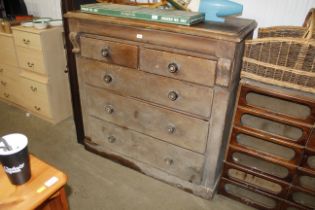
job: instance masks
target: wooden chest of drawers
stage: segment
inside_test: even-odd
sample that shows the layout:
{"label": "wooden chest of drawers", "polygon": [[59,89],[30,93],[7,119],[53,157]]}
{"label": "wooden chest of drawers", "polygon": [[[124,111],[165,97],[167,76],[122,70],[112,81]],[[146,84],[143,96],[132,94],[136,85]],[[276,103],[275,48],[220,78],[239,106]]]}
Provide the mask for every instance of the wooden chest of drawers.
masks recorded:
{"label": "wooden chest of drawers", "polygon": [[[224,148],[229,127],[238,79],[244,40],[251,35],[256,23],[250,20],[230,19],[224,24],[213,24],[207,23],[192,27],[180,26],[85,14],[77,12],[71,12],[66,15],[70,28],[70,37],[76,57],[77,71],[85,137],[84,142],[86,149],[114,160],[155,178],[159,179],[205,198],[210,198],[217,184],[217,178],[221,168],[222,156],[221,148]],[[77,94],[78,90],[72,87],[73,94]]]}

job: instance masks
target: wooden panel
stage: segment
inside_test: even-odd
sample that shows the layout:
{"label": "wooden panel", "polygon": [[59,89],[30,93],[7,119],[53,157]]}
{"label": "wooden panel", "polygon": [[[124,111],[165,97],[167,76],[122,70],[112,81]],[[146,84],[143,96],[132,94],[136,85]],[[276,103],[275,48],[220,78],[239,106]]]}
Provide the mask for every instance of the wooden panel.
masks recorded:
{"label": "wooden panel", "polygon": [[41,51],[26,49],[28,48],[18,47],[17,48],[17,53],[19,62],[19,66],[27,70],[37,73],[45,75],[47,75],[46,69],[44,64],[43,55]]}
{"label": "wooden panel", "polygon": [[138,68],[138,47],[136,46],[120,43],[101,40],[89,38],[83,36],[80,38],[81,44],[81,56],[98,60],[109,63],[115,64],[132,68]]}
{"label": "wooden panel", "polygon": [[216,66],[216,61],[205,59],[184,55],[176,54],[163,51],[152,50],[152,49],[141,48],[140,53],[140,69],[151,73],[169,77],[177,79],[196,83],[208,86],[212,86],[214,85]]}
{"label": "wooden panel", "polygon": [[209,124],[205,121],[183,115],[163,109],[152,106],[142,102],[116,95],[104,90],[87,86],[86,87],[86,91],[88,103],[87,109],[89,114],[128,128],[133,129],[138,131],[188,149],[203,153],[205,149],[207,137],[208,127]]}
{"label": "wooden panel", "polygon": [[0,63],[5,64],[17,66],[17,60],[16,55],[14,42],[13,37],[12,35],[0,33]]}
{"label": "wooden panel", "polygon": [[186,150],[180,148],[139,133],[129,130],[124,127],[121,127],[90,117],[89,116],[88,121],[89,128],[86,135],[90,137],[97,146],[100,151],[103,148],[109,149],[115,152],[136,160],[148,163],[162,170],[188,181],[196,184],[200,183],[204,158],[202,155]]}
{"label": "wooden panel", "polygon": [[240,184],[234,181],[226,179],[227,178],[223,178],[220,180],[219,189],[219,193],[224,195],[228,197],[241,202],[258,209],[263,210],[277,210],[279,209],[281,205],[281,201],[280,199],[276,197],[258,190],[245,185]]}
{"label": "wooden panel", "polygon": [[[163,105],[179,110],[197,115],[206,118],[210,118],[211,107],[213,94],[213,90],[210,88],[195,85],[188,83],[143,72],[135,70],[124,68],[90,60],[80,58],[78,61],[83,77],[86,83],[118,92],[123,95],[127,95]],[[178,96],[172,101],[168,96],[172,94]],[[105,77],[110,78],[107,82],[103,81]]]}
{"label": "wooden panel", "polygon": [[15,43],[18,46],[25,47],[25,48],[41,50],[42,48],[41,42],[39,34],[31,33],[18,30],[13,30],[13,32]]}

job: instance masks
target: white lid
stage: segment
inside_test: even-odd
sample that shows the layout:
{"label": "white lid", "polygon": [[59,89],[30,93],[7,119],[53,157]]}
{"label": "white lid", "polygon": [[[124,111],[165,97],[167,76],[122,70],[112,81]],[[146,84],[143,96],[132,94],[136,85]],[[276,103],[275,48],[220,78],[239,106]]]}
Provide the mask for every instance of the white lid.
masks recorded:
{"label": "white lid", "polygon": [[[4,151],[4,149],[0,148],[0,155],[10,155],[16,153],[20,151],[26,147],[28,143],[28,139],[25,135],[17,133],[12,133],[14,134],[9,134],[2,137],[3,138],[5,139],[8,144],[12,147],[12,150],[10,151]],[[3,142],[0,142],[0,147],[4,147],[5,146]]]}

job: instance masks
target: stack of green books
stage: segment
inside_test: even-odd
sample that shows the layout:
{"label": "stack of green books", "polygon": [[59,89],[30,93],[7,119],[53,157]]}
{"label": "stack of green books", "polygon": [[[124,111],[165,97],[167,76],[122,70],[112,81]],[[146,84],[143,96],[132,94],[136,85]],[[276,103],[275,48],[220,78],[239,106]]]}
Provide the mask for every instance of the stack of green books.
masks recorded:
{"label": "stack of green books", "polygon": [[83,12],[95,14],[112,16],[119,17],[138,19],[151,21],[176,24],[183,25],[190,25],[204,21],[205,17],[204,13],[192,12],[177,10],[163,9],[153,8],[149,8],[137,6],[122,5],[118,4],[106,3],[97,3],[95,4],[89,4],[81,5],[81,11]]}

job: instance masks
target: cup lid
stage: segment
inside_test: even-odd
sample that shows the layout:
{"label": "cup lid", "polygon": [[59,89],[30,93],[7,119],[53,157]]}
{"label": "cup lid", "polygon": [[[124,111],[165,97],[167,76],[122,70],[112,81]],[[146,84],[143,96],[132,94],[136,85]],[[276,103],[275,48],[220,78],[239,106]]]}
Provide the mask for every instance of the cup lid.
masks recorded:
{"label": "cup lid", "polygon": [[[5,139],[8,144],[12,147],[12,150],[8,151],[9,150],[5,150],[1,148],[0,149],[0,155],[9,155],[14,154],[22,150],[26,147],[28,143],[28,139],[25,135],[18,133],[12,133],[14,134],[9,134],[2,137],[3,138]],[[5,147],[4,143],[2,142],[0,142],[0,147]]]}

